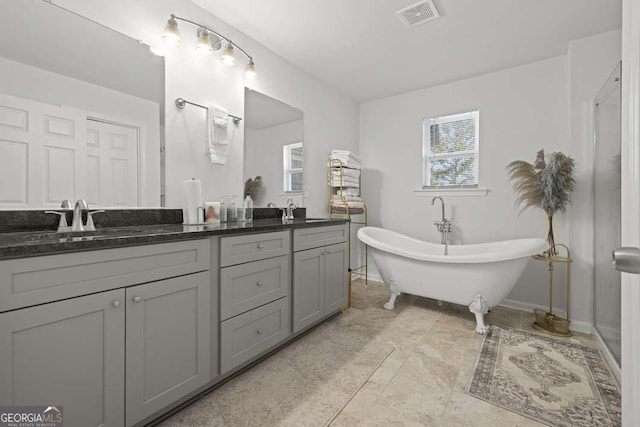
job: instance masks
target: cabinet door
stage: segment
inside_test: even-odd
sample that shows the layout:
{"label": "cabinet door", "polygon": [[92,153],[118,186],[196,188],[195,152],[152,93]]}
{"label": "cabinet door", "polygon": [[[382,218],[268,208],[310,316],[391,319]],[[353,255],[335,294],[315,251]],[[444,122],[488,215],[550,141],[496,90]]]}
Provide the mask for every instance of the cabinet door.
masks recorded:
{"label": "cabinet door", "polygon": [[106,292],[33,307],[0,314],[0,405],[63,406],[63,424],[68,427],[107,426],[122,426],[124,422],[124,386],[125,318],[124,289]]}
{"label": "cabinet door", "polygon": [[128,288],[126,292],[126,312],[127,320],[126,343],[126,425],[130,426],[206,384],[210,378],[210,290],[209,271]]}
{"label": "cabinet door", "polygon": [[324,258],[325,283],[324,306],[324,313],[327,315],[338,310],[347,303],[348,299],[347,279],[348,273],[348,243],[342,243],[325,247]]}
{"label": "cabinet door", "polygon": [[293,278],[293,333],[297,332],[319,320],[324,316],[325,311],[325,288],[324,283],[325,279],[324,258],[324,254],[325,248],[317,248],[294,253]]}

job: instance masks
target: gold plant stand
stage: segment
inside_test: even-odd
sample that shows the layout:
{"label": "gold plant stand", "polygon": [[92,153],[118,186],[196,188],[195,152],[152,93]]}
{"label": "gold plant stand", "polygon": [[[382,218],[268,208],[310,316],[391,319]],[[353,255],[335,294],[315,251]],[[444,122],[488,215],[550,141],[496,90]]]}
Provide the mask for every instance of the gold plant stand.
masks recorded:
{"label": "gold plant stand", "polygon": [[[566,256],[559,256],[537,255],[533,256],[534,260],[547,262],[549,266],[549,312],[539,309],[533,309],[537,319],[531,326],[539,331],[550,335],[566,337],[573,336],[569,328],[570,322],[570,301],[571,263],[572,261],[569,247],[563,244],[557,244],[553,246],[557,250],[561,248],[566,252]],[[566,264],[566,310],[567,318],[565,319],[553,313],[553,294],[554,264],[557,263]]]}

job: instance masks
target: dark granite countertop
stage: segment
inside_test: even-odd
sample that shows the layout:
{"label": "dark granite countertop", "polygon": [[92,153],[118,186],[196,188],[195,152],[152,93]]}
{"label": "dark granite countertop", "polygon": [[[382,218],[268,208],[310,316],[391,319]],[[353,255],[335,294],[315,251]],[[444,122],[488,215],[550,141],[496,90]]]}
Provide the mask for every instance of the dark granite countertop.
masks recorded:
{"label": "dark granite countertop", "polygon": [[161,243],[176,241],[206,238],[211,236],[274,231],[285,229],[303,228],[341,224],[349,221],[345,219],[296,219],[283,223],[281,219],[257,219],[250,223],[243,223],[239,222],[215,224],[200,226],[184,226],[180,224],[161,224],[130,227],[122,227],[100,228],[93,232],[69,233],[57,233],[53,231],[45,231],[0,233],[0,260],[94,250]]}

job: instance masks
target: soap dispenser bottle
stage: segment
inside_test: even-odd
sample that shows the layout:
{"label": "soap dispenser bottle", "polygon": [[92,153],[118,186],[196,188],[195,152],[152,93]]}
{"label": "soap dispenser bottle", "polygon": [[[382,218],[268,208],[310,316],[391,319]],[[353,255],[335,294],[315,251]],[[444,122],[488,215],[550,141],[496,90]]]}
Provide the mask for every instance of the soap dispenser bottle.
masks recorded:
{"label": "soap dispenser bottle", "polygon": [[236,200],[236,196],[231,196],[231,201],[229,205],[228,210],[227,218],[229,222],[236,222],[237,220],[237,212],[235,200]]}
{"label": "soap dispenser bottle", "polygon": [[253,200],[250,195],[247,194],[244,200],[245,221],[249,223],[252,222],[253,218]]}
{"label": "soap dispenser bottle", "polygon": [[225,203],[225,197],[223,197],[220,202],[220,209],[219,218],[221,223],[226,222],[227,222],[227,207]]}

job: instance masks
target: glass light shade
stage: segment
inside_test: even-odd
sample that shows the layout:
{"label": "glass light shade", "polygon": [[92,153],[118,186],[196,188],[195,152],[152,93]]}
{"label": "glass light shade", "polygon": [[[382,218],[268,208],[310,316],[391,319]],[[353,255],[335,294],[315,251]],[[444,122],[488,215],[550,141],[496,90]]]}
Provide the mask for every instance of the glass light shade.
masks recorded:
{"label": "glass light shade", "polygon": [[173,18],[168,20],[166,25],[162,36],[162,40],[167,44],[171,46],[176,46],[176,47],[181,45],[181,39],[178,27],[177,21]]}
{"label": "glass light shade", "polygon": [[257,79],[257,74],[253,60],[251,59],[244,68],[243,77],[246,80],[253,80]]}
{"label": "glass light shade", "polygon": [[209,31],[203,30],[199,32],[197,43],[195,48],[198,53],[202,55],[210,55],[213,53],[213,49],[210,37],[209,36]]}
{"label": "glass light shade", "polygon": [[233,45],[229,42],[223,51],[223,52],[220,58],[220,60],[224,65],[231,66],[235,65],[236,61],[234,55]]}

